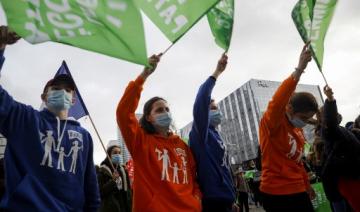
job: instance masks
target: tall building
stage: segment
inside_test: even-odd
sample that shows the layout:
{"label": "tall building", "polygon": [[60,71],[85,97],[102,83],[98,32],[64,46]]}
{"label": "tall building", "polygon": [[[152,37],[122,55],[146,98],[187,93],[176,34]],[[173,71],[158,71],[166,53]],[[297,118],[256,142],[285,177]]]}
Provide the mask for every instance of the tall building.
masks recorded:
{"label": "tall building", "polygon": [[6,146],[6,142],[7,142],[5,137],[1,134],[0,135],[0,158],[3,158],[4,156],[4,154]]}
{"label": "tall building", "polygon": [[[267,107],[268,103],[279,86],[282,82],[269,81],[265,80],[251,79],[222,100],[218,101],[218,105],[220,110],[223,115],[224,119],[219,127],[219,131],[228,149],[231,163],[236,164],[256,158],[257,155],[259,131],[259,122]],[[311,85],[299,84],[296,89],[297,92],[311,92],[315,97],[320,106],[323,104],[323,100],[319,86],[315,85]],[[181,129],[181,136],[187,140],[191,129],[192,123],[188,123],[185,127]],[[311,141],[312,137],[312,127],[307,125],[304,129],[304,133],[307,140]]]}

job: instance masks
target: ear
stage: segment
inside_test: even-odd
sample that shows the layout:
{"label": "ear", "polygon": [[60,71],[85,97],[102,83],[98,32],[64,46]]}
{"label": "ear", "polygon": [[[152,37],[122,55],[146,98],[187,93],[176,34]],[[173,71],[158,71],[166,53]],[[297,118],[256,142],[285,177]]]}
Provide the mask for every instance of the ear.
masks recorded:
{"label": "ear", "polygon": [[46,101],[46,94],[44,93],[42,95],[41,93],[41,98],[45,103]]}
{"label": "ear", "polygon": [[146,121],[151,122],[152,122],[150,115],[148,115],[145,117]]}

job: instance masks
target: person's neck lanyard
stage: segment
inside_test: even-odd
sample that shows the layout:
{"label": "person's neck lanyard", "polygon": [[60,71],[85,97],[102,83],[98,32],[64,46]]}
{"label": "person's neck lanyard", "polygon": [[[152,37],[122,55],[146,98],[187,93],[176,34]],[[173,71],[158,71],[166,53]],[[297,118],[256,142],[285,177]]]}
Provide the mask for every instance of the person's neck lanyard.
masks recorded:
{"label": "person's neck lanyard", "polygon": [[59,118],[57,117],[56,116],[57,122],[57,132],[58,137],[57,141],[58,139],[57,151],[61,150],[60,149],[60,147],[64,134],[67,123],[67,120],[65,120],[64,126],[62,131],[60,135],[60,130],[61,126],[60,125],[61,123]]}

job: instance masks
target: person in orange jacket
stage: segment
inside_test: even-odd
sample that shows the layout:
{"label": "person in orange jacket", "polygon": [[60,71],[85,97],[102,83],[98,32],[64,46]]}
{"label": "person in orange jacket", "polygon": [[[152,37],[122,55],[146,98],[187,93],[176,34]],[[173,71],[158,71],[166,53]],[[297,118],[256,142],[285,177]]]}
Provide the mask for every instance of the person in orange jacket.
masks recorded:
{"label": "person in orange jacket", "polygon": [[122,135],[134,161],[133,206],[133,212],[140,212],[148,211],[161,212],[176,212],[191,211],[196,212],[201,211],[201,193],[196,178],[196,168],[194,159],[190,149],[181,138],[173,133],[170,128],[172,121],[171,115],[168,103],[162,97],[153,97],[145,103],[140,121],[137,121],[135,114],[139,101],[144,82],[155,70],[161,55],[154,55],[148,60],[152,68],[145,68],[135,81],[131,81],[125,91],[118,105],[116,113],[118,125],[121,131]]}
{"label": "person in orange jacket", "polygon": [[311,52],[308,48],[309,42],[303,48],[300,57],[298,66],[295,70],[280,86],[269,103],[266,111],[261,120],[259,130],[260,144],[262,159],[262,172],[260,189],[262,194],[264,210],[272,212],[285,211],[314,211],[310,198],[314,198],[315,193],[311,187],[301,159],[303,155],[303,149],[305,141],[302,129],[308,121],[318,110],[318,105],[316,99],[312,94],[305,92],[294,93],[296,86],[308,63],[311,59]]}

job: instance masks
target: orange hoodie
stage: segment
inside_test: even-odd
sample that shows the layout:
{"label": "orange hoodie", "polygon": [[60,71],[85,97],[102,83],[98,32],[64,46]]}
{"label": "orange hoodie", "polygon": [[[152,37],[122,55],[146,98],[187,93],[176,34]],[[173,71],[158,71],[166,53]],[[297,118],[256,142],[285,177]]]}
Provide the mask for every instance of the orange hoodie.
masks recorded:
{"label": "orange hoodie", "polygon": [[135,115],[135,111],[138,105],[144,81],[143,77],[139,77],[134,81],[130,82],[124,94],[117,107],[117,122],[127,146],[132,156],[134,162],[133,203],[133,212],[140,212],[148,211],[161,212],[191,212],[196,212],[201,210],[201,203],[195,196],[200,197],[200,191],[195,178],[196,169],[194,159],[189,148],[178,136],[173,134],[167,138],[154,134],[148,134],[142,129],[137,120]]}
{"label": "orange hoodie", "polygon": [[269,103],[268,107],[261,120],[259,132],[261,153],[262,155],[262,173],[260,190],[265,193],[275,195],[284,195],[305,192],[310,186],[307,175],[301,160],[305,139],[301,128],[295,128],[288,120],[286,113],[286,107],[292,94],[295,90],[297,82],[291,75],[280,86]]}

